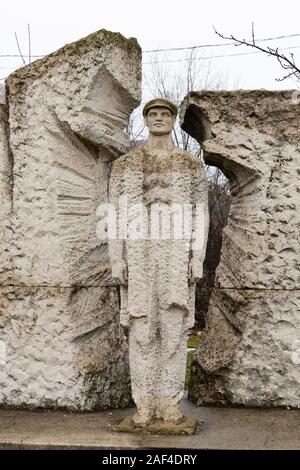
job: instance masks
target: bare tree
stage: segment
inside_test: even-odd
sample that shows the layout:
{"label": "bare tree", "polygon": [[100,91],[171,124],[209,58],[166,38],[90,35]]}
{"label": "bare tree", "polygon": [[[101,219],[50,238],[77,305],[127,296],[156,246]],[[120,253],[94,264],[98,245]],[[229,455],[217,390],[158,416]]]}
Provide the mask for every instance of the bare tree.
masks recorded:
{"label": "bare tree", "polygon": [[144,122],[141,118],[141,106],[140,106],[134,110],[130,116],[126,130],[127,134],[129,137],[129,151],[134,149],[144,144],[145,140],[145,127]]}
{"label": "bare tree", "polygon": [[196,319],[196,326],[201,329],[205,326],[208,307],[214,284],[216,269],[220,261],[222,242],[222,235],[223,229],[227,223],[232,198],[230,193],[229,182],[224,176],[220,169],[216,169],[210,176],[208,180],[208,192],[210,220],[207,246],[203,269],[203,277],[199,282],[196,288],[196,307],[195,311]]}
{"label": "bare tree", "polygon": [[26,66],[26,63],[23,55],[21,50],[17,34],[15,31],[14,36],[15,34],[15,39],[17,44],[18,50],[24,66],[25,64]]}
{"label": "bare tree", "polygon": [[[31,50],[31,33],[30,24],[28,24],[27,27],[28,45],[28,54],[27,59],[28,57],[28,64],[32,63],[31,62],[32,55]],[[15,32],[14,34],[18,50],[21,59],[24,66],[27,65],[26,62],[25,57],[21,49],[20,44],[17,33]]]}
{"label": "bare tree", "polygon": [[278,47],[273,48],[268,46],[269,47],[263,47],[257,44],[257,40],[255,38],[254,28],[254,24],[252,22],[252,38],[250,42],[244,39],[239,39],[232,35],[226,36],[220,33],[215,29],[215,33],[221,38],[226,40],[230,40],[234,41],[235,45],[240,46],[245,45],[243,46],[251,47],[259,51],[268,55],[276,58],[283,69],[288,72],[282,77],[275,80],[282,81],[288,78],[294,78],[298,81],[300,81],[300,68],[296,65],[293,52],[288,55],[281,53]]}
{"label": "bare tree", "polygon": [[[148,62],[144,65],[143,84],[143,95],[146,101],[158,96],[167,98],[178,105],[180,104],[184,96],[193,90],[212,89],[217,89],[225,85],[223,77],[214,73],[212,69],[210,61],[201,61],[201,56],[197,56],[197,47],[189,51],[183,58],[169,61],[167,55],[157,54]],[[143,121],[141,119],[141,106],[133,112],[129,123],[128,130],[131,142],[131,148],[144,144],[146,131]],[[180,128],[179,123],[177,123],[174,129],[174,140],[177,146],[189,151],[197,156],[201,156],[201,149],[198,143]]]}
{"label": "bare tree", "polygon": [[[173,72],[174,62],[170,68],[166,57],[157,56],[153,57],[151,70],[145,80],[148,91],[152,96],[161,96],[170,100],[179,105],[184,97],[191,91],[209,89],[219,89],[224,83],[223,78],[213,72],[210,61],[201,61],[201,56],[197,56],[197,49],[195,48],[189,51],[187,55],[176,63],[177,71]],[[180,128],[178,122],[174,129],[174,139],[177,146],[189,151],[198,157],[201,156],[201,148],[198,142]]]}

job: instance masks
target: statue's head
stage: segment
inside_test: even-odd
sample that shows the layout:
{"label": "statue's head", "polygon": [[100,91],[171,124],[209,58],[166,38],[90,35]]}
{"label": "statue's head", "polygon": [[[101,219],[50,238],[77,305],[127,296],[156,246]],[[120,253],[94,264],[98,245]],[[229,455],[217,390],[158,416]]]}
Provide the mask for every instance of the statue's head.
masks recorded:
{"label": "statue's head", "polygon": [[143,111],[144,120],[145,124],[148,128],[150,133],[157,136],[161,135],[170,134],[174,126],[176,120],[177,112],[177,108],[175,104],[163,98],[157,98],[150,101],[144,106]]}

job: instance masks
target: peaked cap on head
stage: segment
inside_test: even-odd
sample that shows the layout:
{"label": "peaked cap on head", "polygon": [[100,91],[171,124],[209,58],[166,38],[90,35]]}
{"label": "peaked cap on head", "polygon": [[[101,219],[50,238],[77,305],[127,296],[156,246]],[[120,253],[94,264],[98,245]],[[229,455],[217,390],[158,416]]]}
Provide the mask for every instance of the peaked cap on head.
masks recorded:
{"label": "peaked cap on head", "polygon": [[177,107],[175,104],[168,100],[164,98],[156,98],[146,103],[143,109],[143,116],[146,117],[149,110],[154,107],[161,107],[168,108],[171,112],[172,115],[176,117],[177,115]]}

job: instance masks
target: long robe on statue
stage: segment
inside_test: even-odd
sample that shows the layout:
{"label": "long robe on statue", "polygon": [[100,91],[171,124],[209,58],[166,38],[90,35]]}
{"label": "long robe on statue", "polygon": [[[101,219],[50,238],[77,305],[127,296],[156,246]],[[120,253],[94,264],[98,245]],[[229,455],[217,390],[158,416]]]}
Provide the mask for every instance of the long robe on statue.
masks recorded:
{"label": "long robe on statue", "polygon": [[112,263],[118,263],[125,259],[128,267],[128,286],[121,286],[121,324],[129,328],[129,350],[133,397],[135,401],[159,399],[163,407],[165,400],[177,401],[183,394],[186,353],[186,333],[194,324],[195,284],[189,281],[189,261],[193,255],[202,267],[206,245],[208,222],[207,183],[203,165],[199,159],[187,152],[176,147],[171,150],[153,150],[146,146],[137,149],[121,157],[113,163],[110,181],[109,200],[115,207],[118,224],[117,238],[113,239],[109,238],[109,253]]}

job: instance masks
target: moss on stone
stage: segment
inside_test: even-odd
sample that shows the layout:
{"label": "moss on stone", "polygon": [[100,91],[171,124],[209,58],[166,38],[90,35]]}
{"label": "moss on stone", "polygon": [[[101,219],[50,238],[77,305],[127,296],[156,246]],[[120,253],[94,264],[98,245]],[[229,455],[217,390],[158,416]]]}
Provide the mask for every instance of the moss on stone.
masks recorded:
{"label": "moss on stone", "polygon": [[188,338],[187,345],[188,348],[193,348],[195,349],[200,345],[202,337],[201,335],[193,335]]}
{"label": "moss on stone", "polygon": [[194,418],[190,416],[184,416],[182,421],[178,424],[169,423],[159,419],[155,420],[145,427],[139,427],[135,425],[131,416],[125,418],[122,422],[113,428],[113,431],[118,432],[133,433],[144,434],[167,435],[172,435],[176,436],[181,435],[191,435],[196,433],[198,429],[199,425],[198,421]]}

